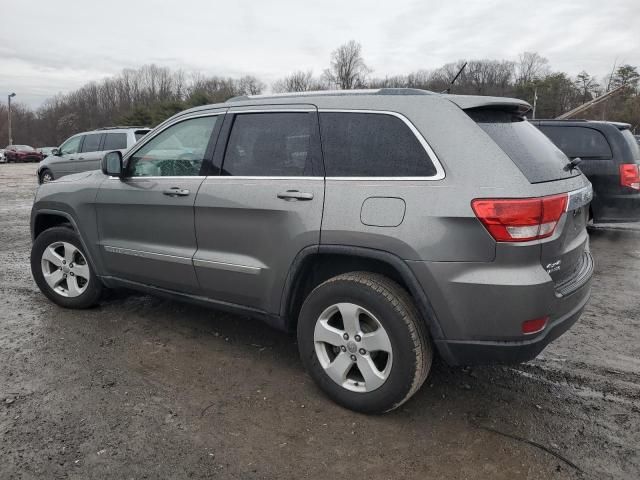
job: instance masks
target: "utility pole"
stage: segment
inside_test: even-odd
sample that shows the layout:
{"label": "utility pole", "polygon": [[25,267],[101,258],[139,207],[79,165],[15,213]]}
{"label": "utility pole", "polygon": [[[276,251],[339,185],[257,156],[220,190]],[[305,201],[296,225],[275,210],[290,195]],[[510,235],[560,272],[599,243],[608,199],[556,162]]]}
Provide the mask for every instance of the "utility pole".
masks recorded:
{"label": "utility pole", "polygon": [[534,90],[533,109],[532,114],[532,118],[535,119],[536,117],[536,112],[538,96],[537,92],[538,90],[537,85]]}
{"label": "utility pole", "polygon": [[11,113],[11,98],[16,96],[15,92],[10,94],[8,96],[8,135],[9,145],[13,144],[12,134]]}

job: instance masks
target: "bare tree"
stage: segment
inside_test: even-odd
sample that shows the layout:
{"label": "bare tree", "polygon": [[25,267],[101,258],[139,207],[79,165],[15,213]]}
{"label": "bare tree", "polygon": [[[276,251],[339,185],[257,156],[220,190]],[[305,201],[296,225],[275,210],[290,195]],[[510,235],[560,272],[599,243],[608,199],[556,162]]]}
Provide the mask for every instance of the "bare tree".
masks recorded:
{"label": "bare tree", "polygon": [[352,40],[342,45],[332,52],[330,67],[324,71],[323,76],[328,83],[339,89],[353,89],[366,87],[367,76],[371,73],[371,69],[366,65],[362,56],[362,45]]}
{"label": "bare tree", "polygon": [[309,71],[296,71],[276,81],[272,86],[273,91],[277,93],[294,92],[299,92],[315,90],[320,90],[324,88],[322,81],[313,77],[313,73],[310,69]]}
{"label": "bare tree", "polygon": [[519,60],[515,65],[515,79],[517,84],[526,84],[543,77],[549,74],[550,72],[547,59],[535,52],[525,52],[519,55]]}

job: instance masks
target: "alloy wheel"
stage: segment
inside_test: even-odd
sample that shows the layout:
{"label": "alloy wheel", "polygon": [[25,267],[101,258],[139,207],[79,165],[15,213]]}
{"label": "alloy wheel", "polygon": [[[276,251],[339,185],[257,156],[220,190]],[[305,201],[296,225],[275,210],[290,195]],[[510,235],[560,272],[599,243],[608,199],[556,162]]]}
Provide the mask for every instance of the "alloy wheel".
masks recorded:
{"label": "alloy wheel", "polygon": [[42,271],[45,281],[53,291],[62,296],[71,298],[79,296],[86,291],[90,280],[90,272],[88,264],[84,255],[79,249],[70,243],[66,242],[54,242],[44,249],[42,256],[41,263]]}
{"label": "alloy wheel", "polygon": [[320,363],[326,374],[336,383],[346,389],[356,392],[370,392],[382,386],[390,375],[393,357],[392,348],[389,336],[379,320],[370,312],[358,305],[351,303],[337,303],[324,310],[317,320],[314,331],[315,352]]}

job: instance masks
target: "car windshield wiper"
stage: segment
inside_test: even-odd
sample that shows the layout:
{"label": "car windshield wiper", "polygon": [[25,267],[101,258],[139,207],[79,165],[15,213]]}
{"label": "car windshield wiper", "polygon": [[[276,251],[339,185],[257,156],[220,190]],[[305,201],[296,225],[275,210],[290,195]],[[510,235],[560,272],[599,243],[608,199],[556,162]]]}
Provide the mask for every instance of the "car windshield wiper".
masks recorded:
{"label": "car windshield wiper", "polygon": [[564,170],[570,172],[577,168],[578,166],[582,161],[583,160],[579,157],[575,157],[568,163],[564,166]]}

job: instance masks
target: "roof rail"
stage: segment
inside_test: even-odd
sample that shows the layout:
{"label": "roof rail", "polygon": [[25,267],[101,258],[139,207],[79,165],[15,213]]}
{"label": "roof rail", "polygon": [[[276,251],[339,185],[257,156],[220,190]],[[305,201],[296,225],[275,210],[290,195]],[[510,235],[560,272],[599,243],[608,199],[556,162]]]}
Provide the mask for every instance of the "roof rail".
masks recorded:
{"label": "roof rail", "polygon": [[128,126],[108,126],[96,128],[95,131],[103,130],[122,129],[136,129],[134,128],[141,129],[151,129],[151,127],[145,126],[138,126],[130,125]]}
{"label": "roof rail", "polygon": [[274,94],[256,95],[243,95],[230,98],[225,102],[231,102],[247,100],[261,99],[301,97],[336,96],[374,95],[434,95],[431,91],[413,88],[381,88],[377,89],[364,89],[342,90],[326,90],[295,92],[290,92]]}

